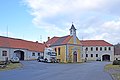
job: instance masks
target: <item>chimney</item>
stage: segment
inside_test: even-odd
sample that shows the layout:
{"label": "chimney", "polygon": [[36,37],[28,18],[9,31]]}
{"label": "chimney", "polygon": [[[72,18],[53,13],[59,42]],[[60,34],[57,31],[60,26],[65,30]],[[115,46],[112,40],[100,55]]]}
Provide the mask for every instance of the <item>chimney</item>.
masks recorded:
{"label": "chimney", "polygon": [[38,43],[38,41],[35,42]]}
{"label": "chimney", "polygon": [[48,37],[48,40],[50,40],[50,37]]}
{"label": "chimney", "polygon": [[43,44],[46,44],[46,42],[43,42]]}

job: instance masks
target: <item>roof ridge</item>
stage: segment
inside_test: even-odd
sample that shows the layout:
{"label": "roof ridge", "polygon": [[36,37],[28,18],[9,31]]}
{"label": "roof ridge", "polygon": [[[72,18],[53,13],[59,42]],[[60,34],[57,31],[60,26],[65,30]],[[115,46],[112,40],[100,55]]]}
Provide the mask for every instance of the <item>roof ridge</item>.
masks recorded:
{"label": "roof ridge", "polygon": [[[21,40],[21,41],[25,41],[25,42],[37,43],[37,42],[34,42],[34,41],[24,40],[24,39],[19,39],[19,38],[5,37],[5,36],[0,36],[1,37],[3,38],[13,39],[13,40]],[[43,43],[40,43],[40,44],[43,44]],[[39,43],[39,42],[38,43]]]}
{"label": "roof ridge", "polygon": [[79,40],[82,41],[106,41],[104,40]]}
{"label": "roof ridge", "polygon": [[79,41],[83,44],[81,45],[90,46],[114,46],[112,44],[104,40],[81,40]]}
{"label": "roof ridge", "polygon": [[[54,36],[54,37],[58,37],[59,38],[58,36]],[[53,37],[52,36],[52,38],[53,38]]]}
{"label": "roof ridge", "polygon": [[[0,46],[12,48],[17,48],[26,49],[34,51],[43,52],[44,50],[45,45],[42,43],[41,43],[30,41],[19,39],[18,39],[7,37],[2,36],[2,38],[0,35],[0,41],[1,39]],[[8,44],[10,45],[5,45],[7,44],[10,43]],[[5,42],[9,42],[7,43]],[[8,39],[9,40],[7,40],[7,39]]]}
{"label": "roof ridge", "polygon": [[60,36],[62,37],[55,36],[51,38],[57,37],[55,38],[60,38],[69,36],[71,35],[65,35],[67,36]]}
{"label": "roof ridge", "polygon": [[71,35],[67,35],[65,36],[60,37],[62,38],[63,37],[67,37]]}

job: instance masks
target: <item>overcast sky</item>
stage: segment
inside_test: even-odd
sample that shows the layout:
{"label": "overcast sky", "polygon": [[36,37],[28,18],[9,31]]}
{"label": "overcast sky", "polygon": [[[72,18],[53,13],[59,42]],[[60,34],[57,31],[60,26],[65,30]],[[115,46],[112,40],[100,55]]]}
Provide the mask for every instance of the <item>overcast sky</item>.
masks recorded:
{"label": "overcast sky", "polygon": [[1,0],[0,3],[0,11],[1,9],[0,18],[0,35],[3,36],[7,36],[7,31],[9,37],[12,37],[24,39],[32,41],[36,41],[38,40],[40,42],[46,41],[48,36],[52,37],[55,36],[62,36],[69,35],[69,30],[73,21],[73,23],[77,30],[77,35],[80,40],[82,39],[85,40],[105,40],[113,44],[120,42],[120,0]]}

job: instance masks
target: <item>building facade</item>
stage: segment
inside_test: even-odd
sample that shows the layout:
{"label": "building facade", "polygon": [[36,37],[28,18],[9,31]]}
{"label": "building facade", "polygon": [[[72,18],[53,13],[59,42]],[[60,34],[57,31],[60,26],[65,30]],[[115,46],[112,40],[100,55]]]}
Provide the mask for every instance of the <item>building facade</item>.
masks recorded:
{"label": "building facade", "polygon": [[84,40],[79,42],[83,43],[82,44],[82,56],[81,54],[83,62],[84,61],[86,57],[87,60],[92,60],[97,61],[95,60],[104,61],[113,61],[114,59],[114,46],[111,44],[103,40]]}
{"label": "building facade", "polygon": [[[111,44],[103,40],[79,40],[77,36],[76,35],[76,29],[72,23],[72,25],[70,29],[70,35],[65,36],[61,37],[54,37],[50,39],[50,37],[49,36],[48,41],[43,44],[41,43],[29,41],[24,40],[20,39],[11,38],[0,36],[0,61],[2,61],[6,59],[7,57],[9,60],[14,56],[20,57],[18,58],[21,60],[33,60],[38,58],[38,56],[43,56],[45,47],[46,45],[52,48],[56,51],[57,55],[57,58],[59,62],[65,62],[63,63],[70,62],[82,62],[88,60],[92,60],[97,61],[95,60],[106,61],[113,61],[114,59],[114,46]],[[118,54],[117,57],[119,58]]]}
{"label": "building facade", "polygon": [[38,58],[38,56],[43,56],[44,48],[44,44],[43,44],[36,42],[28,41],[19,39],[11,38],[0,36],[0,61],[5,61],[7,57],[9,61],[12,57],[16,56],[19,57],[20,60],[33,60]]}
{"label": "building facade", "polygon": [[70,35],[62,37],[54,37],[48,40],[46,43],[50,47],[54,48],[57,53],[57,59],[61,62],[83,62],[87,60],[89,61],[93,60],[94,61],[98,60],[101,61],[113,61],[114,59],[114,46],[111,44],[103,40],[79,40],[76,35],[76,30],[73,24],[72,25],[70,29]]}
{"label": "building facade", "polygon": [[70,29],[70,35],[61,37],[54,37],[50,39],[45,43],[48,45],[49,45],[49,47],[53,48],[53,50],[54,48],[57,54],[57,58],[59,62],[65,62],[63,63],[70,62],[81,62],[81,45],[79,40],[76,35],[76,30],[73,24],[72,25]]}

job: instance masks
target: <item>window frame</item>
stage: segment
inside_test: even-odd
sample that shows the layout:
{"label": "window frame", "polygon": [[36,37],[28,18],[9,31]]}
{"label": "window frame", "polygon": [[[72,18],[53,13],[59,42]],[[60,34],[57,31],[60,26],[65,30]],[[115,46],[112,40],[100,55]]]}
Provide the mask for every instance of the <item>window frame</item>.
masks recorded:
{"label": "window frame", "polygon": [[102,47],[100,47],[100,51],[102,51]]}
{"label": "window frame", "polygon": [[61,51],[60,50],[60,46],[58,49],[58,54],[59,56]]}
{"label": "window frame", "polygon": [[91,51],[93,51],[93,47],[91,47]]}
{"label": "window frame", "polygon": [[98,51],[98,47],[96,47],[96,51]]}
{"label": "window frame", "polygon": [[88,47],[87,48],[86,46],[85,51],[88,51]]}
{"label": "window frame", "polygon": [[104,47],[104,50],[107,51],[107,47]]}
{"label": "window frame", "polygon": [[55,49],[54,49],[56,53],[57,51],[56,47]]}
{"label": "window frame", "polygon": [[32,56],[35,56],[35,53],[33,51]]}
{"label": "window frame", "polygon": [[93,57],[93,54],[91,54],[91,57]]}
{"label": "window frame", "polygon": [[2,51],[2,56],[7,56],[7,51],[5,50]]}
{"label": "window frame", "polygon": [[98,57],[98,54],[96,54],[96,57]]}
{"label": "window frame", "polygon": [[86,57],[88,57],[88,54],[86,54]]}
{"label": "window frame", "polygon": [[38,53],[38,56],[40,56],[40,53]]}
{"label": "window frame", "polygon": [[108,50],[111,51],[111,47],[109,47]]}

